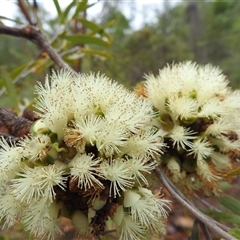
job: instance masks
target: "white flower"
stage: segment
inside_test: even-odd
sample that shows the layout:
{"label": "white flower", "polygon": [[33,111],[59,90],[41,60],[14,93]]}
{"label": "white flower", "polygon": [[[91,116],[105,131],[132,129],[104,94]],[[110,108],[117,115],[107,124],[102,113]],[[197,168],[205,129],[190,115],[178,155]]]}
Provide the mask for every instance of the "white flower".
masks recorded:
{"label": "white flower", "polygon": [[[237,137],[237,139],[230,140],[228,137],[223,135],[219,137],[209,137],[210,142],[211,140],[212,145],[217,146],[222,152],[226,152],[234,150],[239,150],[240,146],[240,140],[238,139],[238,135],[234,132],[232,132],[233,136],[233,137]],[[230,132],[229,134],[231,134]]]}
{"label": "white flower", "polygon": [[64,135],[63,139],[65,143],[68,147],[72,147],[76,148],[76,150],[80,153],[84,153],[85,151],[85,144],[86,144],[83,139],[81,134],[78,129],[73,128],[69,127],[64,129]]}
{"label": "white flower", "polygon": [[111,124],[115,124],[121,126],[125,131],[134,133],[138,132],[140,128],[141,128],[147,124],[150,123],[152,117],[156,114],[153,112],[151,104],[143,99],[137,97],[135,94],[127,92],[127,94],[120,99],[119,100],[116,104],[111,106],[106,110],[105,115],[104,115],[107,122]]}
{"label": "white flower", "polygon": [[43,196],[47,196],[51,201],[55,197],[55,193],[53,187],[57,185],[58,186],[63,189],[65,188],[66,177],[63,177],[64,171],[60,168],[58,168],[54,165],[48,165],[50,166],[38,167],[30,168],[26,166],[23,171],[17,174],[18,178],[12,180],[12,194],[21,202],[28,203],[32,201],[32,200],[36,200]]}
{"label": "white flower", "polygon": [[9,145],[4,138],[1,138],[0,141],[0,182],[4,180],[13,178],[16,174],[16,172],[20,169],[21,165],[21,160],[23,157],[22,153],[22,149],[13,145]]}
{"label": "white flower", "polygon": [[67,70],[61,70],[58,72],[53,72],[51,76],[51,84],[48,77],[46,77],[45,84],[43,86],[40,82],[36,87],[35,93],[39,94],[38,98],[35,105],[39,112],[37,114],[42,117],[44,122],[49,129],[53,132],[57,133],[60,140],[63,136],[63,128],[66,127],[67,122],[72,116],[70,109],[72,105],[73,99],[70,87],[72,85],[74,78],[73,74]]}
{"label": "white flower", "polygon": [[169,65],[159,71],[159,75],[155,77],[152,75],[146,76],[146,88],[147,96],[151,103],[163,114],[166,112],[165,105],[165,99],[167,99],[171,96],[183,96],[192,98],[196,99],[199,105],[203,104],[210,99],[216,97],[216,96],[220,98],[225,96],[228,92],[228,87],[227,89],[228,82],[225,77],[218,68],[211,66],[212,65],[199,66],[195,63],[189,61],[181,63]]}
{"label": "white flower", "polygon": [[29,204],[26,205],[22,214],[22,221],[26,227],[26,230],[28,230],[33,233],[34,233],[35,229],[38,229],[38,231],[40,230],[43,224],[42,225],[41,220],[45,214],[49,211],[49,208],[50,202],[47,196],[43,196],[42,198],[36,200],[32,200]]}
{"label": "white flower", "polygon": [[42,117],[43,121],[48,128],[53,132],[58,134],[58,138],[62,140],[64,132],[63,129],[66,128],[68,120],[68,108],[65,104],[67,100],[61,98],[61,97],[54,99],[54,101],[50,101],[46,96],[41,96],[40,94],[40,97],[36,100],[36,104],[35,107],[42,113],[39,113],[40,117]]}
{"label": "white flower", "polygon": [[[218,177],[224,175],[225,170],[231,168],[233,160],[238,157],[240,145],[240,120],[240,107],[239,103],[240,99],[240,91],[232,91],[228,86],[228,81],[219,69],[210,65],[200,66],[195,63],[187,62],[169,65],[160,71],[156,77],[152,75],[146,77],[144,95],[154,106],[159,114],[159,118],[153,119],[159,121],[159,125],[153,122],[154,126],[162,127],[166,133],[163,137],[166,145],[165,152],[161,165],[173,182],[178,184],[183,191],[189,192],[196,189],[205,191],[207,193],[216,193]],[[207,181],[213,186],[213,190],[209,187],[203,188]]]}
{"label": "white flower", "polygon": [[197,174],[205,181],[209,182],[209,183],[220,180],[220,177],[219,177],[215,175],[214,174],[211,170],[208,164],[205,160],[199,159],[197,159]]}
{"label": "white flower", "polygon": [[211,158],[211,160],[214,164],[217,170],[224,170],[224,172],[227,168],[227,170],[231,168],[231,159],[229,158],[230,157],[221,153],[217,152],[214,151],[210,156]]}
{"label": "white flower", "polygon": [[180,119],[187,118],[192,118],[192,117],[196,118],[198,108],[196,100],[188,97],[182,96],[183,97],[170,96],[167,101],[166,105],[170,113],[174,120],[177,120],[179,117]]}
{"label": "white flower", "polygon": [[23,155],[26,159],[27,157],[29,161],[34,161],[43,160],[46,156],[48,152],[50,149],[51,141],[48,135],[39,134],[35,136],[29,136],[23,139],[19,144],[22,147],[23,151]]}
{"label": "white flower", "polygon": [[53,83],[51,84],[51,82],[49,79],[48,74],[45,78],[45,82],[43,85],[42,83],[38,81],[36,86],[35,87],[35,93],[41,95],[48,95],[52,94],[52,90],[51,92],[52,87],[50,86],[54,84]]}
{"label": "white flower", "polygon": [[35,88],[35,93],[39,95],[42,95],[50,97],[56,95],[60,95],[66,92],[66,91],[74,80],[74,75],[70,71],[63,69],[57,72],[53,71],[52,70],[51,81],[48,76],[48,74],[45,79],[45,83],[43,85],[41,82],[37,82],[37,84]]}
{"label": "white flower", "polygon": [[8,228],[16,224],[20,217],[23,209],[23,206],[17,201],[13,195],[5,192],[5,194],[1,196],[0,201],[0,221],[4,219],[4,223],[3,227],[7,227]]}
{"label": "white flower", "polygon": [[107,156],[111,156],[115,153],[120,153],[119,147],[122,146],[124,146],[126,143],[127,135],[125,131],[119,126],[114,124],[110,124],[112,125],[106,123],[104,127],[103,126],[103,131],[99,133],[96,137],[96,148],[97,146],[99,152],[104,155]]}
{"label": "white flower", "polygon": [[212,147],[212,145],[205,136],[205,138],[204,138],[198,138],[193,141],[192,149],[190,150],[190,154],[194,154],[194,158],[195,157],[200,160],[207,159],[214,150]]}
{"label": "white flower", "polygon": [[[48,210],[48,212],[45,212],[45,213],[41,219],[41,228],[39,228],[39,234],[38,234],[42,239],[55,240],[57,236],[62,235],[63,235],[63,232],[59,226],[59,221],[58,217],[60,209],[58,205],[54,200],[52,203],[50,203]],[[34,230],[34,234],[37,235],[36,232],[38,231]]]}
{"label": "white flower", "polygon": [[174,158],[176,157],[170,157],[172,158],[168,159],[167,167],[171,174],[173,182],[178,182],[182,180],[182,176],[180,166],[178,162],[176,161],[178,160]]}
{"label": "white flower", "polygon": [[111,182],[110,185],[110,191],[109,195],[112,196],[112,191],[113,193],[114,199],[117,195],[121,197],[121,191],[125,191],[127,189],[125,188],[130,188],[133,186],[133,182],[132,173],[128,167],[128,162],[122,159],[115,159],[113,160],[109,160],[109,162],[103,162],[100,167],[101,171],[101,172],[105,178]]}
{"label": "white flower", "polygon": [[231,117],[237,113],[237,116],[240,109],[239,103],[240,97],[240,90],[238,89],[239,90],[235,90],[231,92],[225,97],[224,101],[222,101],[222,105],[224,106],[227,111],[224,113],[228,113],[226,114],[229,115],[229,112]]}
{"label": "white flower", "polygon": [[68,165],[70,168],[70,173],[72,177],[73,175],[73,179],[78,179],[78,187],[81,188],[85,189],[85,190],[89,188],[94,187],[97,185],[102,188],[103,188],[103,184],[97,179],[100,178],[101,180],[102,176],[100,172],[99,173],[99,168],[100,160],[98,159],[93,159],[94,157],[93,155],[79,154],[77,154],[71,161]]}
{"label": "white flower", "polygon": [[78,130],[79,134],[79,137],[83,138],[86,142],[88,144],[90,143],[92,146],[95,145],[96,140],[97,136],[103,129],[104,125],[102,117],[98,115],[94,115],[92,114],[90,115],[80,116],[75,120],[74,125],[75,129]]}
{"label": "white flower", "polygon": [[141,225],[139,222],[135,222],[130,215],[126,214],[125,215],[122,220],[121,224],[117,229],[118,232],[120,232],[120,236],[119,240],[131,240],[144,239],[144,238],[146,234],[146,227]]}
{"label": "white flower", "polygon": [[198,117],[202,117],[209,118],[217,119],[223,114],[227,111],[226,110],[223,106],[221,101],[217,98],[211,98],[202,105],[201,105],[199,113],[198,112]]}
{"label": "white flower", "polygon": [[55,240],[58,235],[62,235],[63,233],[58,224],[58,216],[60,208],[56,202],[51,202],[46,198],[48,197],[44,197],[39,200],[31,202],[31,204],[27,207],[23,213],[23,222],[27,230],[32,234],[38,238],[42,239],[51,240]]}
{"label": "white flower", "polygon": [[[179,66],[172,67],[168,64],[166,67],[159,71],[159,75],[155,77],[153,75],[149,75],[145,76],[146,80],[147,80],[145,84],[146,87],[147,97],[154,106],[158,109],[160,114],[165,114],[167,111],[165,107],[166,107],[166,99],[173,95],[177,95],[178,93],[182,93],[183,81],[184,79],[189,84],[185,84],[188,88],[194,85],[188,80],[191,79],[184,68],[188,68],[188,71],[191,71],[191,68],[195,68],[194,64],[192,64],[186,63],[186,67],[184,64],[182,67],[177,67]],[[192,75],[192,78],[194,78],[194,75]]]}
{"label": "white flower", "polygon": [[220,134],[225,134],[233,129],[234,129],[234,127],[230,119],[228,120],[230,121],[226,121],[225,118],[220,118],[216,120],[215,119],[213,123],[209,125],[204,133],[204,135],[210,135],[216,137],[218,137],[222,135]]}
{"label": "white flower", "polygon": [[139,130],[139,132],[135,134],[129,136],[129,138],[128,138],[125,146],[120,148],[121,151],[125,154],[127,154],[134,157],[137,156],[142,156],[147,154],[154,158],[154,156],[163,152],[162,150],[165,145],[163,142],[163,137],[164,133],[160,128],[157,132],[157,130],[149,127],[146,127],[146,129]]}
{"label": "white flower", "polygon": [[125,94],[126,90],[120,85],[115,82],[111,81],[110,79],[105,76],[100,74],[101,73],[95,74],[92,73],[88,75],[86,74],[79,74],[74,83],[71,87],[73,94],[74,99],[72,109],[74,113],[75,117],[86,114],[103,114],[110,105],[115,104],[121,99],[122,94]]}
{"label": "white flower", "polygon": [[96,113],[92,110],[92,106],[94,106],[93,98],[92,96],[91,89],[86,88],[83,84],[84,83],[79,81],[80,86],[74,84],[71,86],[71,90],[73,94],[72,105],[71,103],[70,110],[73,114],[74,118],[79,118],[79,116],[87,115],[88,114],[94,114]]}
{"label": "white flower", "polygon": [[132,174],[133,179],[138,182],[138,183],[141,187],[141,183],[140,180],[146,185],[148,185],[148,182],[144,175],[143,175],[144,173],[151,174],[151,172],[156,166],[156,162],[145,156],[141,157],[137,157],[129,159],[128,158],[127,164],[128,162],[128,167],[130,170]]}
{"label": "white flower", "polygon": [[173,146],[177,145],[176,146],[179,151],[180,149],[181,148],[186,149],[186,147],[192,148],[192,140],[196,138],[196,136],[192,136],[196,134],[196,133],[189,129],[182,126],[176,125],[171,131],[169,135],[173,142]]}
{"label": "white flower", "polygon": [[170,209],[169,204],[170,206],[171,201],[162,198],[163,196],[164,195],[160,194],[160,190],[157,194],[153,194],[152,191],[146,188],[140,187],[138,187],[138,193],[143,197],[140,199],[144,199],[147,203],[145,203],[153,206],[152,211],[156,213],[159,219],[160,218],[167,218],[168,214],[167,209],[171,210]]}
{"label": "white flower", "polygon": [[200,105],[204,103],[210,99],[215,97],[217,96],[220,98],[224,98],[224,97],[228,92],[228,81],[221,71],[218,67],[213,67],[212,65],[208,64],[204,66],[199,66],[197,69],[197,77],[196,75],[197,83],[196,89],[197,93],[197,99]]}

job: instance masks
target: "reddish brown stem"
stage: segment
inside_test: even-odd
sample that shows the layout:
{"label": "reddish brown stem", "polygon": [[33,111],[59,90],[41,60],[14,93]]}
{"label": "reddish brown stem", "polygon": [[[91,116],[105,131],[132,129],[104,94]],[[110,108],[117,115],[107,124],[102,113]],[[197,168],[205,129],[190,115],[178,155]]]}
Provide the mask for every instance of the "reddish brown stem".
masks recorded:
{"label": "reddish brown stem", "polygon": [[17,3],[22,13],[30,25],[35,25],[37,24],[33,22],[31,18],[28,10],[24,2],[25,1],[19,0],[18,1],[18,3]]}

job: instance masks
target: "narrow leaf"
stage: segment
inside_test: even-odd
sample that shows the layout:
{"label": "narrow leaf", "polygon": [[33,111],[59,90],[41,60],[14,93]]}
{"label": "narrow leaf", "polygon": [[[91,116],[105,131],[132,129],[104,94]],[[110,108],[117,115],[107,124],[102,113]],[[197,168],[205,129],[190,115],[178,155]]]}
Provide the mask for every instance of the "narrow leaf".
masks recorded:
{"label": "narrow leaf", "polygon": [[103,31],[103,29],[98,25],[91,21],[89,21],[84,18],[78,18],[78,19],[83,25],[89,29],[90,29],[96,33],[99,32]]}
{"label": "narrow leaf", "polygon": [[210,211],[204,211],[204,213],[205,213],[209,216],[224,222],[227,223],[231,223],[237,225],[239,225],[240,223],[240,216],[237,215],[232,213],[227,213],[214,211],[208,210]]}
{"label": "narrow leaf", "polygon": [[78,51],[74,53],[67,56],[68,60],[76,60],[81,58],[85,55],[84,54],[82,51]]}
{"label": "narrow leaf", "polygon": [[84,1],[79,1],[77,5],[76,10],[73,16],[74,19],[76,17],[79,16],[79,13],[85,11],[87,8],[87,0],[82,0]]}
{"label": "narrow leaf", "polygon": [[238,228],[233,228],[229,230],[228,233],[230,234],[237,239],[240,239],[240,229]]}
{"label": "narrow leaf", "polygon": [[226,174],[228,176],[233,176],[240,175],[240,167],[237,168],[231,171]]}
{"label": "narrow leaf", "polygon": [[70,35],[62,36],[61,38],[68,40],[73,44],[78,44],[82,43],[87,44],[93,44],[102,46],[106,47],[110,46],[110,43],[103,40],[99,38],[92,36],[88,36],[80,34],[76,34],[74,35]]}
{"label": "narrow leaf", "polygon": [[18,75],[22,73],[22,72],[27,66],[27,64],[22,64],[24,65],[20,65],[12,70],[10,77],[13,79],[16,79],[14,78],[18,77]]}
{"label": "narrow leaf", "polygon": [[89,21],[83,18],[78,18],[81,23],[86,27],[91,30],[93,31],[88,35],[94,36],[92,35],[99,34],[107,38],[110,43],[112,40],[112,36],[107,33],[106,33],[105,29],[109,26],[108,25],[100,26],[97,24],[91,21]]}
{"label": "narrow leaf", "polygon": [[198,225],[197,221],[195,221],[192,229],[192,233],[190,237],[189,236],[188,240],[199,240],[199,236]]}
{"label": "narrow leaf", "polygon": [[15,87],[12,81],[12,80],[7,72],[7,70],[3,67],[1,67],[1,74],[3,83],[7,90],[11,105],[15,110],[19,111],[18,100],[17,95],[15,89]]}
{"label": "narrow leaf", "polygon": [[53,2],[57,11],[59,17],[60,16],[61,16],[62,13],[58,0],[53,0]]}
{"label": "narrow leaf", "polygon": [[238,215],[240,215],[240,201],[235,198],[232,197],[227,195],[224,195],[219,197],[219,202],[228,209],[232,211],[234,213]]}
{"label": "narrow leaf", "polygon": [[0,15],[0,19],[11,21],[19,24],[24,24],[22,22],[17,19],[13,19],[6,17]]}
{"label": "narrow leaf", "polygon": [[80,50],[83,52],[91,55],[98,55],[105,58],[113,58],[113,55],[105,52],[93,49],[88,49],[84,48]]}
{"label": "narrow leaf", "polygon": [[59,21],[61,24],[66,23],[67,18],[71,9],[73,8],[71,7],[74,7],[76,3],[75,1],[74,1],[70,3],[61,15],[60,19],[59,20]]}

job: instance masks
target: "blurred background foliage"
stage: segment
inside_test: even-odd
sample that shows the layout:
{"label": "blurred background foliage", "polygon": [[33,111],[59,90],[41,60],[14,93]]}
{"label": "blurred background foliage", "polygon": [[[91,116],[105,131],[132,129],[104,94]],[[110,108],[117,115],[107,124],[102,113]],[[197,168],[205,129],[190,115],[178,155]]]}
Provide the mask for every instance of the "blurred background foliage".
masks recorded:
{"label": "blurred background foliage", "polygon": [[[50,14],[48,10],[38,6],[37,1],[24,0],[26,1],[17,0],[18,11],[6,21],[6,17],[0,16],[0,25],[11,23],[15,27],[21,27],[31,23],[40,28],[47,40],[66,62],[77,72],[102,72],[107,76],[118,81],[131,89],[139,82],[143,80],[144,74],[151,72],[155,74],[168,63],[191,60],[201,64],[210,63],[221,68],[230,81],[230,85],[234,88],[240,88],[240,51],[239,47],[240,27],[240,1],[227,1],[217,0],[209,2],[204,0],[192,2],[188,1],[181,1],[173,5],[166,1],[161,9],[156,5],[154,18],[151,22],[146,21],[137,29],[132,26],[132,19],[125,14],[126,6],[120,1],[100,1],[102,12],[97,16],[89,18],[88,11],[92,6],[99,3],[91,4],[87,1],[74,1],[63,7],[59,4],[57,0],[53,0],[57,15]],[[45,75],[57,68],[46,52],[41,51],[36,45],[28,40],[0,34],[0,51],[1,55],[0,62],[0,107],[12,107],[19,115],[26,106],[30,105],[34,97],[34,86],[37,81],[44,81]],[[220,203],[226,208],[231,204],[232,208],[227,212],[220,213],[216,211],[209,211],[208,214],[224,222],[232,222],[233,226],[232,234],[240,240],[240,231],[238,227],[240,223],[240,210],[234,213],[233,209],[239,207],[239,201],[230,199],[226,196],[221,199]],[[136,2],[127,3],[133,9]],[[148,15],[148,9],[145,9],[144,15]],[[0,239],[9,239],[6,236]],[[133,14],[144,14],[137,12]],[[23,239],[21,234],[20,238],[15,239]]]}
{"label": "blurred background foliage", "polygon": [[[158,70],[168,63],[190,60],[203,64],[210,63],[220,67],[230,80],[232,87],[236,88],[240,87],[240,70],[239,66],[240,58],[239,42],[240,28],[240,2],[215,0],[210,2],[206,1],[197,2],[181,1],[173,5],[166,1],[161,8],[156,4],[154,19],[150,22],[144,22],[136,31],[131,24],[132,19],[126,16],[125,11],[127,7],[120,1],[102,1],[102,12],[93,19],[88,18],[88,10],[93,6],[87,1],[73,1],[63,8],[56,0],[54,0],[57,16],[50,14],[47,9],[38,6],[36,1],[22,1],[32,20],[42,31],[47,39],[68,64],[77,71],[86,72],[94,72],[99,71],[131,88],[138,82],[142,80],[145,73],[152,72],[156,74]],[[17,107],[16,102],[20,102],[27,98],[31,101],[33,97],[33,87],[38,80],[43,81],[45,74],[51,72],[51,68],[55,68],[54,64],[44,52],[40,52],[36,45],[24,39],[15,38],[10,36],[1,35],[0,42],[0,50],[1,54],[0,63],[0,86],[5,88],[9,91],[0,90],[1,106]],[[20,6],[18,10],[10,21],[16,26],[22,26],[29,23]],[[15,88],[10,84],[6,85],[6,79],[12,79]],[[1,24],[3,24],[4,17],[0,17]],[[138,3],[132,2],[131,7]],[[149,14],[147,8],[144,14]]]}

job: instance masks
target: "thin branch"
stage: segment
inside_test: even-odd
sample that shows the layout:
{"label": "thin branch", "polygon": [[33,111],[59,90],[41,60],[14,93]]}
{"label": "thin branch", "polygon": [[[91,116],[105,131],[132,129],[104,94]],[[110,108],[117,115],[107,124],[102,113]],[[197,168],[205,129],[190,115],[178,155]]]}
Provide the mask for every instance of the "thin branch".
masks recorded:
{"label": "thin branch", "polygon": [[76,73],[67,63],[63,61],[63,60],[60,56],[52,47],[45,38],[42,33],[37,27],[33,26],[27,26],[22,28],[3,26],[5,25],[0,25],[0,34],[12,35],[12,36],[25,38],[35,43],[39,48],[48,53],[49,56],[52,60],[58,67],[67,69],[73,72],[74,73]]}
{"label": "thin branch", "polygon": [[17,2],[18,7],[19,7],[21,12],[24,16],[30,25],[35,25],[37,24],[33,22],[30,15],[28,10],[24,2],[25,1],[19,0]]}
{"label": "thin branch", "polygon": [[216,224],[217,222],[211,218],[202,213],[195,207],[194,207],[190,201],[186,199],[186,198],[171,182],[159,168],[156,168],[155,171],[158,177],[162,182],[174,198],[185,207],[198,219],[202,222],[210,229],[223,237],[227,240],[236,240],[236,238],[235,238],[226,232]]}
{"label": "thin branch", "polygon": [[[25,77],[30,73],[32,72],[32,67],[31,67],[34,63],[41,55],[41,53],[40,53],[30,61],[16,78],[12,80],[12,83],[15,84],[20,80]],[[75,52],[79,50],[79,47],[77,46],[65,51],[63,51],[59,54],[61,58],[62,57],[67,54],[69,54]],[[60,33],[58,33],[48,42],[51,44],[57,38]],[[0,97],[6,92],[6,88],[5,87],[2,87],[1,91],[0,89]],[[39,67],[43,63],[41,63],[37,65],[36,64],[35,68]]]}
{"label": "thin branch", "polygon": [[[163,172],[163,174],[164,176],[168,182],[169,186],[181,197],[184,201],[190,205],[195,209],[195,211],[199,212],[199,210],[193,205],[192,205],[192,201],[191,203],[187,197],[182,194],[183,193],[179,191],[176,187],[164,174]],[[220,223],[206,215],[205,216],[205,217],[225,231],[229,231],[230,229],[230,228]]]}
{"label": "thin branch", "polygon": [[212,210],[219,212],[223,212],[221,210],[216,207],[215,207],[203,199],[198,196],[197,194],[193,194],[194,197],[204,205],[206,206],[211,210]]}
{"label": "thin branch", "polygon": [[208,230],[208,229],[204,223],[198,220],[197,221],[197,222],[201,228],[204,235],[206,239],[207,240],[212,240],[212,239]]}

